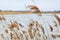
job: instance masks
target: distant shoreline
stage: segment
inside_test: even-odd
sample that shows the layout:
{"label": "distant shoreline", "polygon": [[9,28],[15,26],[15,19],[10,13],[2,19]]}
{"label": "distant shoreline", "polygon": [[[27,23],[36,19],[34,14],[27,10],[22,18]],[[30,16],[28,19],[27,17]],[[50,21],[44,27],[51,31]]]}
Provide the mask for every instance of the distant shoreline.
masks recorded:
{"label": "distant shoreline", "polygon": [[[34,14],[33,12],[29,11],[0,11],[0,14]],[[60,14],[60,11],[49,11],[47,12],[40,12],[43,14]],[[37,14],[36,12],[35,15],[36,14]],[[38,13],[38,14],[39,14],[40,13]]]}

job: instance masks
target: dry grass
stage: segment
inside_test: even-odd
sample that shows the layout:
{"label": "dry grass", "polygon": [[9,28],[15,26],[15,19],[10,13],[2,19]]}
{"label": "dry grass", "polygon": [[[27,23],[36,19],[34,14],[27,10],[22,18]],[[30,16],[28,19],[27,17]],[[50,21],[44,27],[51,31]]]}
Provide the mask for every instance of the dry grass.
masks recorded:
{"label": "dry grass", "polygon": [[[22,29],[22,30],[18,30],[18,29],[21,29],[21,26],[23,28],[26,26],[22,25],[22,24],[17,22],[18,22],[13,20],[13,21],[10,21],[11,22],[11,24],[8,24],[8,26],[9,28],[4,31],[8,34],[10,35],[10,38],[11,40],[34,40],[34,38],[36,38],[36,40],[40,40],[41,39],[41,40],[43,39],[43,40],[46,40],[49,39],[49,35],[48,34],[47,35],[45,35],[45,30],[42,24],[39,21],[34,21],[33,20],[27,25],[28,27],[27,31],[26,31]],[[51,32],[53,32],[54,29],[53,29],[53,26],[50,25],[50,24],[48,24],[49,26],[48,27],[50,27]],[[60,35],[54,35],[52,34],[52,35],[50,34],[54,38],[60,37]],[[55,17],[58,20],[58,24],[60,21],[59,17],[55,15]],[[4,34],[1,34],[1,37],[4,39],[5,37],[4,36],[5,33]],[[57,25],[56,21],[54,20],[55,26],[59,26],[59,25]],[[3,18],[5,20],[5,18],[4,17],[1,17],[1,20]],[[47,38],[45,39],[45,36],[46,36]],[[10,29],[8,30],[8,29]],[[20,28],[19,28],[20,27]],[[15,28],[15,29],[14,28]],[[47,30],[46,30],[47,31]],[[42,34],[41,34],[42,33]],[[25,38],[25,39],[24,39]]]}
{"label": "dry grass", "polygon": [[[35,14],[33,12],[29,12],[27,11],[27,12],[14,12],[13,10],[12,12],[8,12],[8,11],[6,11],[4,12],[4,11],[3,12],[0,12],[0,14]],[[60,12],[41,12],[42,14],[60,14]],[[40,13],[37,13],[37,14],[40,14]],[[36,14],[36,13],[35,13]]]}

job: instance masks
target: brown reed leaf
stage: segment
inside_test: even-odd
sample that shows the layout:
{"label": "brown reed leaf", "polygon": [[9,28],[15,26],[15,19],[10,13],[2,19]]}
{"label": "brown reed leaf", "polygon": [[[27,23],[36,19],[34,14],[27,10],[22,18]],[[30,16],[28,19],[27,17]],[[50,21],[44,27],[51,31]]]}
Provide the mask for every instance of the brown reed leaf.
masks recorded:
{"label": "brown reed leaf", "polygon": [[53,27],[48,23],[48,24],[52,33],[53,30]]}
{"label": "brown reed leaf", "polygon": [[56,15],[54,15],[55,17],[58,21],[58,22],[60,26],[60,18]]}
{"label": "brown reed leaf", "polygon": [[34,35],[34,37],[37,31],[35,28],[33,32]]}
{"label": "brown reed leaf", "polygon": [[20,23],[19,23],[20,27],[25,27]]}
{"label": "brown reed leaf", "polygon": [[44,28],[41,26],[41,28],[44,35],[45,33]]}
{"label": "brown reed leaf", "polygon": [[39,27],[42,29],[43,35],[45,33],[44,30],[44,29],[41,24],[37,21],[36,22],[36,28],[39,32],[38,26]]}
{"label": "brown reed leaf", "polygon": [[3,21],[7,20],[2,16],[0,16],[0,20]]}
{"label": "brown reed leaf", "polygon": [[56,22],[57,21],[54,21],[56,28],[58,26]]}
{"label": "brown reed leaf", "polygon": [[36,21],[36,27],[40,27],[40,25],[38,21]]}
{"label": "brown reed leaf", "polygon": [[52,33],[53,29],[51,25],[49,25],[51,31]]}

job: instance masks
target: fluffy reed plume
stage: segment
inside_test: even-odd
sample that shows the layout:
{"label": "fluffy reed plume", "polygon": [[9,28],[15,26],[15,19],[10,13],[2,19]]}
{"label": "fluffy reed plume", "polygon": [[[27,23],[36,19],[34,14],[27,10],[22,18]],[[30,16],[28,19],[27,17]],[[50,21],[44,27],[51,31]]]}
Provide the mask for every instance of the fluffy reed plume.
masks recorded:
{"label": "fluffy reed plume", "polygon": [[13,34],[11,32],[10,35],[11,39],[13,39]]}
{"label": "fluffy reed plume", "polygon": [[[45,34],[43,26],[41,24],[40,25],[38,21],[36,21],[36,28],[38,28],[40,27],[44,35],[44,32]],[[36,29],[38,30],[40,29]]]}
{"label": "fluffy reed plume", "polygon": [[34,27],[33,31],[34,29],[33,33],[34,37],[37,31]]}
{"label": "fluffy reed plume", "polygon": [[29,34],[31,39],[35,38],[33,36],[32,30],[30,29],[28,29]]}
{"label": "fluffy reed plume", "polygon": [[58,20],[59,26],[60,24],[60,18],[56,15],[53,16]]}
{"label": "fluffy reed plume", "polygon": [[20,35],[22,37],[21,35],[23,34],[19,35],[21,33],[15,32],[15,33],[17,37],[17,39],[21,40],[20,39]]}
{"label": "fluffy reed plume", "polygon": [[3,21],[5,21],[5,18],[2,16],[0,16],[0,20]]}
{"label": "fluffy reed plume", "polygon": [[32,29],[32,28],[34,25],[34,21],[33,21],[29,23],[28,27]]}
{"label": "fluffy reed plume", "polygon": [[11,38],[15,40],[19,40],[23,39],[23,38],[22,34],[17,31],[19,30],[13,30],[13,35],[10,35],[13,37]]}
{"label": "fluffy reed plume", "polygon": [[18,24],[15,20],[14,23],[8,24],[10,29],[12,29],[16,27],[18,30],[19,26]]}
{"label": "fluffy reed plume", "polygon": [[40,25],[38,21],[36,21],[36,27],[40,27]]}
{"label": "fluffy reed plume", "polygon": [[31,8],[29,9],[34,11],[34,13],[40,13],[41,15],[41,12],[40,12],[38,7],[34,5],[29,5],[28,8]]}
{"label": "fluffy reed plume", "polygon": [[[23,27],[23,25],[19,23],[18,23],[15,21],[9,21],[12,23],[7,25],[9,26],[9,27],[12,31],[14,33],[10,33],[11,37],[11,39],[16,40],[23,40],[23,33],[22,35],[19,31],[18,33],[19,30],[12,30],[14,28],[19,29],[19,25],[21,27]],[[21,32],[25,33],[25,31],[23,31]]]}

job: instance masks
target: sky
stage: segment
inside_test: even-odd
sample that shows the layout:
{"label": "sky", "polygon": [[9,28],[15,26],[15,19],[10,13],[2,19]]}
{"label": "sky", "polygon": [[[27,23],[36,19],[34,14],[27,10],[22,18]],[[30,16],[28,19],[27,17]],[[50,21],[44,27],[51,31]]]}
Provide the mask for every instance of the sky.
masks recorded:
{"label": "sky", "polygon": [[25,11],[29,9],[27,8],[26,7],[26,6],[31,5],[36,5],[40,10],[41,11],[60,11],[60,0],[32,0],[34,1],[30,0],[0,0],[0,9],[3,10],[9,10],[20,11],[24,11],[25,9]]}

